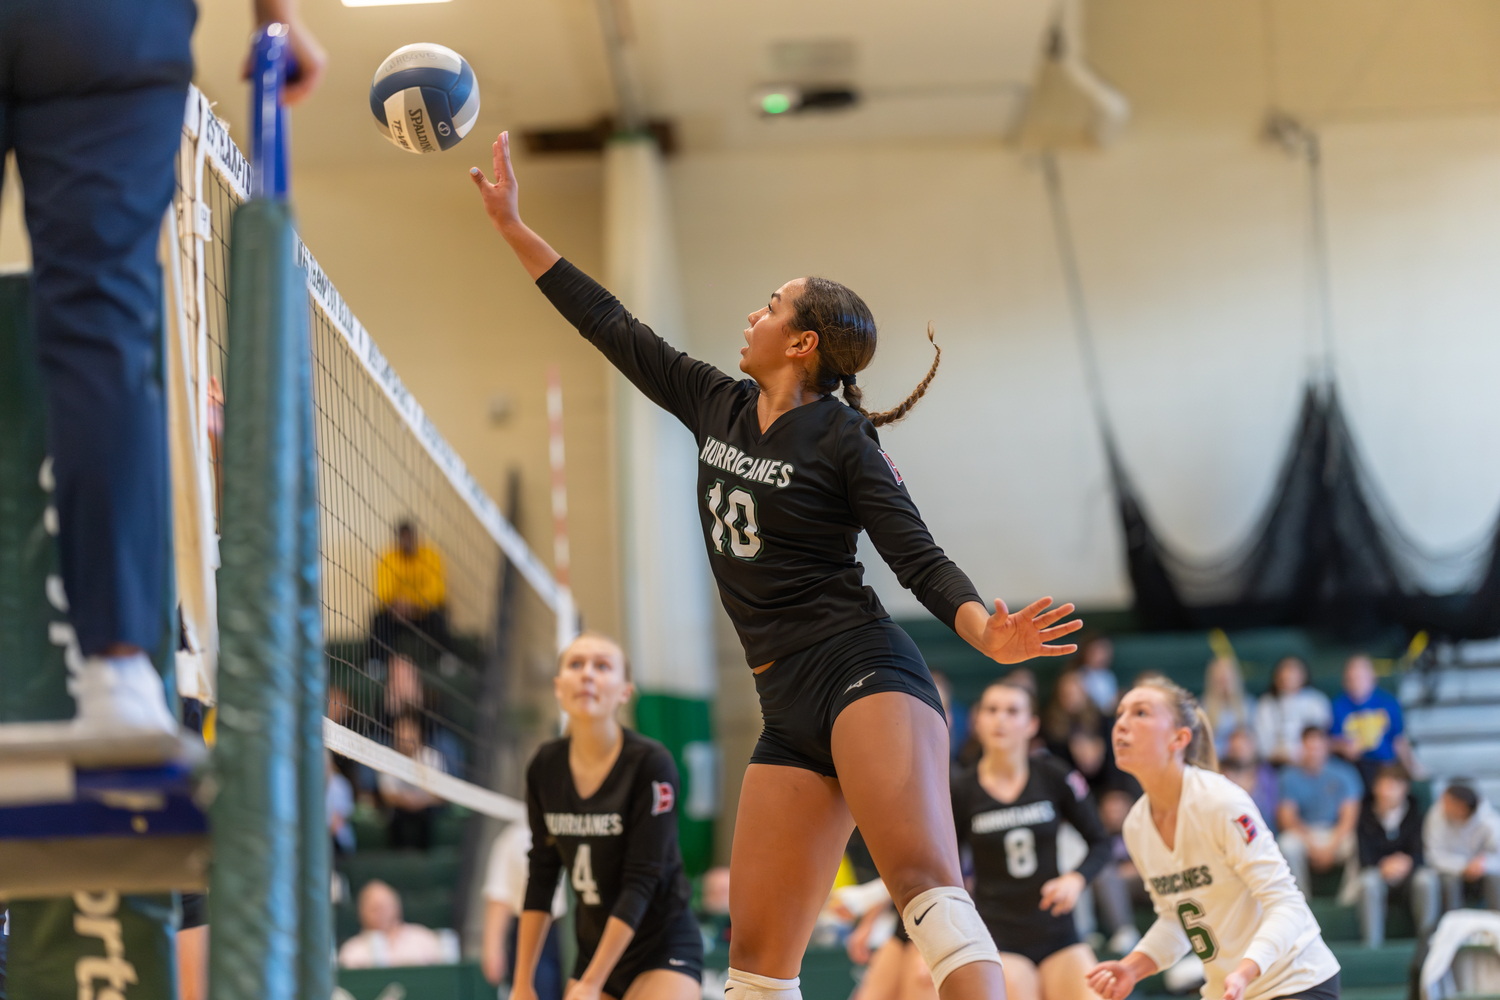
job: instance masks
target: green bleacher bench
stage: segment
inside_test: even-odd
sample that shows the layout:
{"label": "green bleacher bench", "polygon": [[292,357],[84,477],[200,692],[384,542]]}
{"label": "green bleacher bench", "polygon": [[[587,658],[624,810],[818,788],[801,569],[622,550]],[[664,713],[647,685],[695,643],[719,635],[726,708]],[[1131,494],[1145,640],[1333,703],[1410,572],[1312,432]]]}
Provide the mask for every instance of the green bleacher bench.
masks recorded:
{"label": "green bleacher bench", "polygon": [[339,969],[338,985],[356,1000],[376,1000],[395,983],[404,991],[404,1000],[494,1000],[497,990],[486,981],[478,963],[463,963],[454,965],[395,967],[376,969]]}

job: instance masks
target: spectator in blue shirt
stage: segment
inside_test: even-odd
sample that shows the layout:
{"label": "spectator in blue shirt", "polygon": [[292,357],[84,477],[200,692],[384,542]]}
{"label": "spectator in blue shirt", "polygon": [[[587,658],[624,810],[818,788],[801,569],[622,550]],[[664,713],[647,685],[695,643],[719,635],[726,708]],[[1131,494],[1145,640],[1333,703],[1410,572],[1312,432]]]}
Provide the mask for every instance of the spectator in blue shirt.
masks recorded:
{"label": "spectator in blue shirt", "polygon": [[1341,864],[1346,864],[1357,855],[1356,828],[1364,790],[1358,772],[1345,761],[1330,756],[1329,736],[1322,728],[1309,727],[1303,732],[1301,764],[1283,769],[1280,778],[1280,801],[1277,811],[1277,822],[1281,831],[1276,840],[1303,894],[1311,899],[1311,872],[1328,872]]}
{"label": "spectator in blue shirt", "polygon": [[1333,721],[1331,729],[1335,751],[1358,768],[1365,787],[1372,786],[1375,772],[1384,764],[1399,761],[1409,773],[1419,777],[1423,773],[1416,761],[1404,733],[1404,723],[1400,704],[1393,695],[1377,687],[1373,663],[1367,655],[1357,654],[1346,661],[1343,677],[1343,690],[1332,703]]}

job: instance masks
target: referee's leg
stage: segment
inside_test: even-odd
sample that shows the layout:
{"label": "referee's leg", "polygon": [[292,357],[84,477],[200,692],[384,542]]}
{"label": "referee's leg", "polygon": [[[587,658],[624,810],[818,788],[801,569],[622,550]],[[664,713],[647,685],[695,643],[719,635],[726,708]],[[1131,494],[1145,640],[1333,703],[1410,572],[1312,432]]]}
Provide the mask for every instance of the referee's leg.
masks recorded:
{"label": "referee's leg", "polygon": [[[156,257],[160,228],[174,188],[174,169],[191,66],[190,37],[196,13],[190,0],[16,0],[4,28],[13,33],[6,126],[20,167],[34,266],[36,334],[47,399],[62,570],[72,625],[101,705],[129,689],[159,684],[142,655],[155,652],[162,639],[162,603],[169,550],[169,490],[162,364],[162,274]],[[155,704],[124,714],[118,721],[148,725],[164,721]]]}

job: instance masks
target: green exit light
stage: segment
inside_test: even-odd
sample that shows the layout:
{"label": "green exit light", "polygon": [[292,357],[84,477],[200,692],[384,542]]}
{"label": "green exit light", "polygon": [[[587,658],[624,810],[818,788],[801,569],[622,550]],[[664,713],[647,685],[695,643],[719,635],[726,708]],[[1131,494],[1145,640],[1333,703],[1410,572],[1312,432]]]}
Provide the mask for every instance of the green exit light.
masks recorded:
{"label": "green exit light", "polygon": [[785,93],[772,93],[764,96],[761,102],[762,109],[766,114],[775,115],[784,113],[791,109],[791,99]]}

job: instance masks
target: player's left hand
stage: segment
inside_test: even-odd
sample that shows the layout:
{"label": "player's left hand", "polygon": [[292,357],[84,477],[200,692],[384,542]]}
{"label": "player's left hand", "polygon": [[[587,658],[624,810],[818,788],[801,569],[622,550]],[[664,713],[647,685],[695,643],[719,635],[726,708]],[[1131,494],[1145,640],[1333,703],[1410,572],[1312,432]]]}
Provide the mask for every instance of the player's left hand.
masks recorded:
{"label": "player's left hand", "polygon": [[1056,916],[1061,916],[1072,912],[1086,884],[1084,879],[1078,872],[1069,872],[1047,881],[1041,886],[1039,908]]}
{"label": "player's left hand", "polygon": [[1260,975],[1260,968],[1253,960],[1243,959],[1235,970],[1226,976],[1224,982],[1224,991],[1222,1000],[1243,1000],[1246,989],[1250,983]]}
{"label": "player's left hand", "polygon": [[1077,619],[1061,624],[1055,624],[1074,612],[1074,605],[1070,603],[1048,610],[1053,598],[1045,597],[1012,614],[1003,600],[995,599],[995,612],[987,618],[978,637],[964,636],[984,654],[1002,664],[1016,663],[1041,656],[1060,656],[1077,652],[1077,644],[1051,645],[1047,643],[1082,629],[1082,621]]}
{"label": "player's left hand", "polygon": [[585,979],[570,981],[564,995],[564,1000],[601,1000],[602,989],[600,985],[591,984]]}

